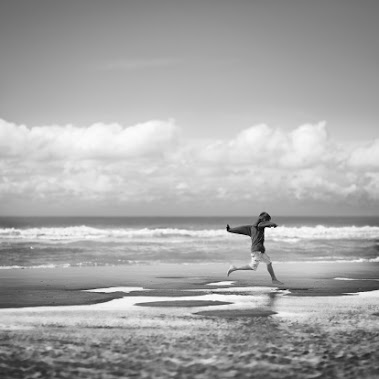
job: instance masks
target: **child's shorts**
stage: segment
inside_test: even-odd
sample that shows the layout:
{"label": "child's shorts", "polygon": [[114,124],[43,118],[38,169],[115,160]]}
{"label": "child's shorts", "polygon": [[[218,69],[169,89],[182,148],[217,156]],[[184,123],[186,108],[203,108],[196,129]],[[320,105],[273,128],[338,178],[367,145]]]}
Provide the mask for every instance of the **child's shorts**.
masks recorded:
{"label": "child's shorts", "polygon": [[258,266],[261,261],[268,265],[272,263],[270,257],[265,253],[260,252],[262,251],[254,251],[252,252],[251,253],[251,261],[249,265],[252,269],[253,270],[257,270]]}

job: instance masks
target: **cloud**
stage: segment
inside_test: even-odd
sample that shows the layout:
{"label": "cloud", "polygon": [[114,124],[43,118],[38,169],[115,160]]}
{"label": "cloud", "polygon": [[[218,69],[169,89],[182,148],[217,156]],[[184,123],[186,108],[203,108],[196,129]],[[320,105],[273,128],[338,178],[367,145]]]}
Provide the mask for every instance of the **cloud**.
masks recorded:
{"label": "cloud", "polygon": [[288,132],[272,128],[265,124],[256,125],[242,131],[233,139],[229,141],[219,141],[210,143],[209,145],[202,149],[201,155],[206,161],[213,162],[218,162],[223,159],[236,166],[253,165],[261,165],[265,167],[300,168],[308,167],[327,163],[336,158],[336,154],[331,154],[332,144],[327,135],[325,122],[321,122],[315,125],[308,124],[302,125],[292,131]]}
{"label": "cloud", "polygon": [[164,155],[177,141],[177,129],[173,120],[165,122],[156,120],[127,127],[117,124],[107,124],[97,123],[87,127],[79,127],[71,125],[60,126],[56,125],[46,126],[38,126],[30,128],[23,125],[17,125],[0,119],[0,157],[10,157],[21,158],[26,156],[28,160],[65,159],[69,160],[98,159],[114,159],[144,157],[152,155]]}
{"label": "cloud", "polygon": [[348,163],[351,167],[362,168],[379,169],[379,138],[369,143],[366,143],[365,145],[358,148],[353,151],[352,152],[349,158]]}
{"label": "cloud", "polygon": [[375,172],[376,173],[368,172],[364,174],[364,178],[365,184],[363,187],[363,191],[367,193],[369,197],[375,200],[379,200],[379,173]]}
{"label": "cloud", "polygon": [[297,167],[304,167],[322,164],[329,160],[333,159],[333,155],[329,154],[330,148],[330,144],[326,130],[326,122],[321,122],[315,125],[307,124],[303,125],[292,131],[289,135],[285,150],[286,151],[281,161],[284,166]]}
{"label": "cloud", "polygon": [[173,120],[153,120],[130,126],[98,123],[85,127],[70,125],[35,126],[31,127],[0,120],[0,200],[17,204],[20,199],[36,204],[40,201],[68,203],[75,199],[84,204],[90,201],[106,204],[164,204],[168,211],[180,205],[187,206],[188,211],[195,205],[200,208],[216,202],[242,206],[245,202],[269,204],[275,201],[282,204],[313,201],[325,204],[345,203],[352,204],[363,202],[372,206],[378,206],[379,180],[377,169],[379,140],[348,150],[328,135],[326,122],[301,125],[289,131],[260,124],[243,130],[230,139],[206,140],[184,140],[180,129]]}
{"label": "cloud", "polygon": [[334,202],[333,201],[347,198],[354,195],[357,190],[357,185],[352,181],[347,180],[333,170],[332,171],[325,168],[309,168],[307,169],[300,170],[288,176],[288,179],[286,187],[292,192],[296,199],[303,200],[310,200],[308,199]]}

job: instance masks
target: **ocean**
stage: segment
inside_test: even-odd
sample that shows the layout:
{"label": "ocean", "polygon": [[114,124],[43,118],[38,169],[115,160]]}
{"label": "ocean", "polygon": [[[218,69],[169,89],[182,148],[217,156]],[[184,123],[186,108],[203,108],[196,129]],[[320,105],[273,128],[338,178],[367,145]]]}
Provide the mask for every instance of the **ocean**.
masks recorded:
{"label": "ocean", "polygon": [[[256,219],[246,217],[0,217],[0,269],[21,268],[118,265],[161,262],[182,263],[223,262],[227,264],[231,262],[250,261],[250,237],[228,233],[224,229],[227,223],[233,226],[252,224]],[[273,219],[280,227],[265,230],[265,250],[274,262],[379,262],[379,217],[278,217]]]}

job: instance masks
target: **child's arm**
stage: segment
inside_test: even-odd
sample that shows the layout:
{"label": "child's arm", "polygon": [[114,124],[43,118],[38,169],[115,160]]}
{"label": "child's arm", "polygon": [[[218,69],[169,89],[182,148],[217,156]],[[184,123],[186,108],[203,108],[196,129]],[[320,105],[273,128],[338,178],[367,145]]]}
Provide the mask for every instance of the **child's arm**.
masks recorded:
{"label": "child's arm", "polygon": [[263,221],[265,222],[261,222],[256,226],[259,228],[274,227],[275,229],[278,225],[276,223],[269,221]]}
{"label": "child's arm", "polygon": [[243,226],[239,226],[234,228],[230,228],[229,223],[226,227],[226,230],[231,233],[241,234],[250,236],[251,234],[251,226],[249,225]]}

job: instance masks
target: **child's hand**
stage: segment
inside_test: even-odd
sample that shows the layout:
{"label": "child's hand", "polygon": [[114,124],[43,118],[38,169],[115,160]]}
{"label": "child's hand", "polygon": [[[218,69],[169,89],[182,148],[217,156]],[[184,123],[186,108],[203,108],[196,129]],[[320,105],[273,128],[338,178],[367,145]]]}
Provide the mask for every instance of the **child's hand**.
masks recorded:
{"label": "child's hand", "polygon": [[228,223],[226,226],[226,230],[229,231],[230,229],[230,227]]}

